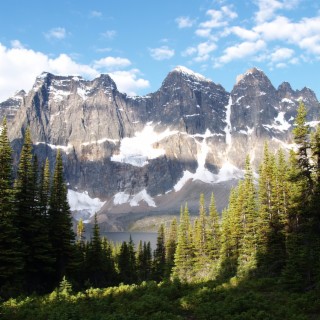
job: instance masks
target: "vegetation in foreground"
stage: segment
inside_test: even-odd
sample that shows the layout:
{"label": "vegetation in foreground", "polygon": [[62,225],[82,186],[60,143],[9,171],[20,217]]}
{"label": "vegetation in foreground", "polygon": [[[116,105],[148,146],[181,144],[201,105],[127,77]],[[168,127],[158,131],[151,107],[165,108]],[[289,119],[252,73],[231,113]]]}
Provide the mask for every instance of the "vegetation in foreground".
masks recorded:
{"label": "vegetation in foreground", "polygon": [[39,173],[37,159],[32,156],[30,135],[27,131],[15,182],[13,184],[10,152],[5,123],[0,138],[0,194],[1,198],[0,243],[0,294],[3,299],[0,315],[5,319],[220,319],[318,319],[320,311],[319,291],[320,273],[320,127],[310,136],[310,129],[305,121],[306,112],[302,103],[299,108],[293,132],[297,149],[291,153],[288,163],[281,151],[276,155],[270,154],[267,144],[256,184],[248,157],[244,178],[231,193],[229,204],[219,220],[213,194],[210,201],[208,215],[203,194],[200,198],[199,217],[191,224],[187,204],[181,211],[179,225],[175,219],[167,229],[162,224],[159,229],[156,249],[152,255],[150,243],[140,243],[136,251],[132,241],[115,248],[105,239],[100,239],[99,228],[96,220],[91,241],[84,241],[82,236],[84,225],[80,220],[77,230],[77,241],[71,229],[70,210],[67,203],[61,156],[57,155],[55,171],[51,180],[47,163]]}

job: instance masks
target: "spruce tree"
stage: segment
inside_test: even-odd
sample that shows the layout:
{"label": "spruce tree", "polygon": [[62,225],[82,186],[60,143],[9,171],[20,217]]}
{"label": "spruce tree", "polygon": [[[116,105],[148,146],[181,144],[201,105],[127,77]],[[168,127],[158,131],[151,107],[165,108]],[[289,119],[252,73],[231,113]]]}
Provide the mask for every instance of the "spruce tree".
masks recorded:
{"label": "spruce tree", "polygon": [[18,230],[15,224],[16,214],[13,202],[14,198],[13,189],[12,160],[11,156],[12,152],[7,134],[7,126],[6,119],[3,119],[2,130],[0,134],[0,296],[9,297],[7,296],[14,293],[14,289],[19,287],[18,285],[21,280],[21,274],[23,267],[23,261],[21,249],[21,244]]}
{"label": "spruce tree", "polygon": [[159,281],[164,280],[166,264],[165,266],[166,261],[165,252],[165,241],[164,226],[165,225],[161,224],[158,230],[156,248],[154,252],[153,267],[153,279],[159,282]]}
{"label": "spruce tree", "polygon": [[27,128],[25,134],[24,142],[20,157],[15,186],[15,204],[17,212],[16,220],[20,233],[24,255],[24,280],[25,290],[28,292],[38,291],[43,292],[51,289],[51,281],[53,269],[53,258],[51,255],[51,245],[48,236],[48,226],[45,219],[41,214],[40,207],[40,199],[38,175],[38,168],[37,157],[33,158],[32,149],[33,146],[29,128]]}
{"label": "spruce tree", "polygon": [[173,278],[178,278],[182,281],[189,282],[193,279],[194,270],[193,272],[194,260],[194,253],[192,237],[192,232],[190,220],[189,215],[189,211],[186,203],[184,210],[181,207],[180,222],[178,230],[178,235],[177,246],[175,254],[175,265],[173,269]]}
{"label": "spruce tree", "polygon": [[194,267],[195,275],[198,279],[202,279],[206,278],[209,272],[210,263],[209,259],[208,250],[207,235],[208,237],[207,228],[207,215],[206,211],[204,194],[201,193],[199,203],[199,216],[196,220],[194,226],[194,238],[193,236],[195,260]]}
{"label": "spruce tree", "polygon": [[241,215],[242,232],[242,236],[240,242],[238,262],[238,266],[237,275],[241,277],[245,277],[250,275],[254,273],[257,265],[257,214],[256,193],[253,179],[253,175],[250,163],[249,157],[247,157],[246,162],[245,179],[244,179],[241,198],[243,199],[242,203],[239,203],[239,207]]}
{"label": "spruce tree", "polygon": [[236,275],[238,264],[240,241],[242,235],[241,212],[238,205],[242,200],[241,196],[243,195],[242,189],[243,187],[243,182],[239,182],[238,186],[232,189],[230,193],[228,208],[222,212],[221,239],[221,246],[219,260],[219,272],[217,278],[223,280],[227,279]]}
{"label": "spruce tree", "polygon": [[176,250],[177,242],[177,221],[176,217],[175,217],[170,224],[169,230],[166,231],[166,238],[165,236],[166,241],[165,245],[166,255],[166,269],[165,274],[167,278],[169,278],[171,274],[173,266],[174,266],[174,258]]}
{"label": "spruce tree", "polygon": [[207,237],[207,252],[209,260],[211,264],[211,277],[215,277],[217,274],[219,265],[219,261],[221,246],[221,233],[218,212],[216,208],[214,194],[212,193],[209,206],[209,214],[207,230],[206,229]]}
{"label": "spruce tree", "polygon": [[102,243],[100,235],[99,226],[97,220],[97,216],[95,213],[94,220],[93,235],[89,244],[87,252],[86,264],[87,266],[87,278],[91,284],[95,287],[102,287],[106,285],[106,276],[108,271],[107,269],[106,262],[104,258],[105,253],[102,248]]}
{"label": "spruce tree", "polygon": [[75,240],[75,236],[72,227],[71,213],[67,198],[67,190],[63,175],[63,167],[62,158],[59,150],[58,150],[52,184],[50,195],[49,208],[48,212],[50,225],[49,233],[53,251],[53,256],[55,260],[55,280],[58,284],[67,273],[72,270],[73,265],[74,249],[73,245]]}
{"label": "spruce tree", "polygon": [[[266,143],[265,148],[263,161],[260,168],[259,183],[259,189],[258,232],[257,231],[258,239],[258,270],[264,275],[280,275],[284,263],[285,249],[283,217],[283,208],[284,204],[282,200],[283,198],[285,189],[283,188],[285,180],[280,181],[280,175],[282,179],[286,179],[281,169],[281,170],[277,168],[275,157],[269,153],[268,146]],[[279,162],[283,161],[280,157]]]}

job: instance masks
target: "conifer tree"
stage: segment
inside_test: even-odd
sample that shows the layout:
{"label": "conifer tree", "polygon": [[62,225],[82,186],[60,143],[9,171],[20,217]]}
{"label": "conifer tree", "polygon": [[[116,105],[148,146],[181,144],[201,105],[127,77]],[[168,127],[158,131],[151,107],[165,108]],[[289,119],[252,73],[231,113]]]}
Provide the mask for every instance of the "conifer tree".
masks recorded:
{"label": "conifer tree", "polygon": [[196,220],[194,226],[194,249],[195,258],[194,269],[196,276],[198,279],[207,277],[209,270],[210,265],[208,252],[207,233],[207,215],[205,205],[205,201],[204,194],[201,193],[199,203],[199,216]]}
{"label": "conifer tree", "polygon": [[165,252],[165,241],[164,226],[165,225],[161,224],[158,230],[156,248],[154,252],[153,267],[153,279],[159,282],[159,281],[163,280],[165,274],[165,270],[166,264],[165,266],[166,261]]}
{"label": "conifer tree", "polygon": [[243,202],[239,204],[239,208],[241,213],[242,235],[240,243],[239,251],[238,264],[238,268],[237,272],[238,276],[245,277],[251,275],[255,271],[257,263],[257,228],[258,230],[257,221],[257,214],[256,193],[254,185],[253,176],[249,157],[247,157],[246,161],[245,178],[243,183],[242,196]]}
{"label": "conifer tree", "polygon": [[221,247],[219,261],[218,278],[224,280],[229,278],[235,275],[237,271],[238,263],[240,241],[242,234],[242,230],[241,217],[238,203],[242,201],[241,195],[243,195],[242,189],[243,187],[243,182],[240,182],[237,187],[232,189],[230,193],[228,208],[222,212],[221,239]]}
{"label": "conifer tree", "polygon": [[134,245],[130,234],[130,239],[128,243],[125,240],[121,245],[119,254],[118,258],[119,280],[127,284],[130,284],[135,282],[137,278],[136,262],[136,258],[134,249]]}
{"label": "conifer tree", "polygon": [[190,282],[193,278],[194,251],[193,249],[192,232],[191,225],[189,215],[189,211],[186,203],[184,210],[181,207],[180,222],[178,230],[178,235],[177,246],[175,254],[175,265],[173,269],[173,277],[179,278],[182,281]]}
{"label": "conifer tree", "polygon": [[23,262],[21,248],[21,244],[18,230],[15,224],[15,212],[13,202],[14,197],[13,192],[12,160],[11,156],[12,152],[7,134],[7,127],[6,118],[4,118],[2,126],[2,130],[0,134],[0,296],[4,296],[8,295],[21,280],[21,272],[23,268]]}
{"label": "conifer tree", "polygon": [[57,283],[72,269],[74,248],[73,245],[75,240],[75,236],[72,227],[71,213],[67,198],[67,190],[63,175],[63,166],[61,152],[58,150],[52,184],[50,195],[49,208],[48,212],[49,216],[50,228],[49,233],[53,251],[53,255],[55,260],[55,270],[56,272],[55,279]]}
{"label": "conifer tree", "polygon": [[108,271],[107,269],[106,262],[104,258],[105,253],[103,251],[102,247],[102,243],[100,235],[99,226],[97,220],[97,216],[95,213],[94,220],[93,234],[88,246],[86,263],[87,265],[87,276],[90,283],[95,287],[102,287],[106,285],[106,275]]}
{"label": "conifer tree", "polygon": [[172,269],[174,265],[174,258],[176,250],[177,242],[177,221],[176,216],[172,221],[170,225],[169,230],[167,230],[165,239],[166,239],[165,247],[166,253],[166,269],[165,273],[166,277],[170,277]]}
{"label": "conifer tree", "polygon": [[[284,190],[283,186],[285,180],[280,181],[279,177],[280,171],[276,165],[275,157],[269,153],[268,146],[266,143],[264,151],[264,157],[260,168],[259,183],[259,194],[258,247],[258,268],[262,274],[279,275],[282,269],[285,255],[285,251],[283,217],[283,206],[284,204],[282,200]],[[285,179],[284,175],[281,172],[281,179]]]}
{"label": "conifer tree", "polygon": [[32,149],[32,142],[29,128],[27,128],[25,134],[24,144],[21,152],[17,175],[15,183],[15,202],[17,213],[16,221],[20,232],[21,240],[23,244],[24,260],[24,282],[26,291],[31,292],[35,290],[41,292],[48,290],[51,286],[51,278],[53,270],[53,258],[51,255],[51,245],[48,236],[48,226],[45,220],[41,215],[39,203],[40,201],[38,177],[38,170],[37,157],[33,158]]}
{"label": "conifer tree", "polygon": [[136,256],[137,266],[137,273],[138,281],[142,282],[143,281],[150,280],[151,276],[152,263],[151,246],[149,241],[148,243],[140,241],[138,247]]}
{"label": "conifer tree", "polygon": [[209,206],[209,214],[207,230],[206,229],[207,237],[207,251],[209,260],[211,263],[211,276],[216,276],[218,271],[219,261],[221,246],[221,233],[219,221],[219,217],[218,212],[216,208],[214,194],[212,193]]}

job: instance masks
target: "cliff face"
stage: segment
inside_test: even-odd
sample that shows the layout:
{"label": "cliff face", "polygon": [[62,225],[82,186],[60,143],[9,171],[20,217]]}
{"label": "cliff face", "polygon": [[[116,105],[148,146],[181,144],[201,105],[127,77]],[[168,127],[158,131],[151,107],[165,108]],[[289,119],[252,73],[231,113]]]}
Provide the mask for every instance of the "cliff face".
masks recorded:
{"label": "cliff face", "polygon": [[0,117],[8,116],[10,139],[18,155],[25,127],[30,126],[36,152],[41,160],[48,157],[53,165],[57,148],[63,152],[66,178],[69,188],[69,200],[76,217],[82,216],[89,220],[95,211],[99,211],[99,219],[110,229],[125,228],[131,220],[152,214],[177,213],[182,202],[187,199],[191,210],[197,210],[199,192],[210,193],[215,190],[219,210],[226,204],[228,191],[235,180],[241,177],[246,154],[250,155],[254,166],[260,162],[265,141],[269,141],[271,148],[284,147],[291,143],[291,130],[299,101],[303,101],[309,111],[308,120],[314,126],[319,119],[319,103],[314,93],[309,89],[294,91],[288,83],[283,83],[276,90],[264,73],[254,68],[239,77],[231,93],[226,92],[223,87],[183,67],[176,67],[166,78],[158,91],[142,97],[130,97],[118,91],[114,82],[108,75],[102,75],[90,82],[78,77],[65,77],[44,73],[37,78],[33,87],[28,94],[22,92],[0,104]]}

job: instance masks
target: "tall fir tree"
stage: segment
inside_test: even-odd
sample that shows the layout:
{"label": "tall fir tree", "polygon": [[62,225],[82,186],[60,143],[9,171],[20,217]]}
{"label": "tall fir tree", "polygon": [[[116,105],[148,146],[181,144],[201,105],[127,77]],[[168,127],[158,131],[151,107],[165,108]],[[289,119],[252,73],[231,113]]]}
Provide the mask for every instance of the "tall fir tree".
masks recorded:
{"label": "tall fir tree", "polygon": [[238,205],[241,213],[242,235],[239,249],[238,266],[237,275],[241,277],[246,277],[251,275],[254,273],[257,266],[257,215],[256,192],[254,184],[253,175],[250,162],[250,158],[247,156],[246,161],[245,175],[241,197],[244,201]]}
{"label": "tall fir tree", "polygon": [[49,208],[48,212],[50,225],[49,233],[52,246],[53,254],[55,261],[55,280],[58,284],[63,277],[71,271],[73,267],[74,249],[73,245],[75,241],[75,236],[72,227],[71,213],[67,198],[67,190],[63,174],[63,164],[60,150],[58,150],[50,195]]}
{"label": "tall fir tree", "polygon": [[7,123],[5,118],[2,124],[2,129],[0,135],[0,296],[7,297],[12,294],[14,294],[14,289],[19,287],[19,282],[21,282],[21,274],[23,267],[23,257],[22,257],[20,237],[18,230],[15,224],[16,219],[13,201],[14,200],[13,187],[12,162],[12,152],[9,140],[7,134]]}
{"label": "tall fir tree", "polygon": [[177,230],[178,226],[177,225],[177,221],[176,216],[171,222],[168,230],[166,230],[166,235],[165,239],[166,241],[165,245],[166,265],[166,269],[165,274],[166,278],[169,278],[171,274],[172,270],[174,266],[174,258],[176,250],[177,242]]}
{"label": "tall fir tree", "polygon": [[20,158],[15,185],[15,202],[17,213],[16,221],[20,232],[21,240],[23,244],[24,260],[24,283],[26,292],[34,292],[32,291],[44,292],[51,289],[51,280],[53,269],[53,258],[51,255],[51,245],[48,236],[48,225],[41,215],[39,204],[40,200],[38,176],[38,168],[37,157],[33,158],[32,150],[33,146],[29,128],[25,130],[25,136]]}
{"label": "tall fir tree", "polygon": [[[259,198],[258,221],[258,250],[257,254],[258,262],[258,271],[265,275],[279,275],[281,272],[283,267],[285,254],[285,244],[282,206],[284,205],[282,199],[284,190],[282,186],[286,181],[280,181],[278,176],[280,172],[277,167],[275,157],[270,154],[267,143],[265,146],[263,161],[260,168],[259,179]],[[282,173],[280,178],[285,179]]]}
{"label": "tall fir tree", "polygon": [[216,208],[214,194],[212,193],[209,206],[209,213],[207,229],[206,231],[207,235],[207,252],[210,263],[211,261],[211,266],[210,277],[213,278],[217,276],[221,246],[221,232],[219,220],[219,216],[218,212]]}
{"label": "tall fir tree", "polygon": [[208,236],[207,229],[207,214],[205,205],[205,201],[204,194],[201,193],[199,203],[199,216],[196,220],[194,226],[193,236],[194,252],[195,257],[194,260],[194,267],[195,277],[199,279],[205,279],[208,275],[211,263],[209,260],[207,237]]}
{"label": "tall fir tree", "polygon": [[219,265],[217,278],[221,280],[227,279],[236,275],[238,264],[240,241],[242,234],[242,230],[241,217],[238,202],[242,201],[241,195],[243,195],[242,189],[243,187],[243,182],[240,182],[237,187],[232,189],[230,193],[229,202],[228,207],[222,213],[221,236],[221,246],[219,260]]}
{"label": "tall fir tree", "polygon": [[165,225],[161,224],[158,230],[156,248],[154,252],[153,265],[153,279],[159,282],[160,281],[164,279],[165,273],[166,264],[165,247],[165,239],[164,226]]}
{"label": "tall fir tree", "polygon": [[180,218],[180,222],[178,230],[178,235],[177,246],[175,254],[175,264],[173,270],[173,278],[179,278],[181,281],[188,282],[192,281],[194,274],[193,268],[194,262],[194,253],[192,235],[192,230],[190,221],[189,212],[187,204],[186,204],[184,209],[181,208]]}

